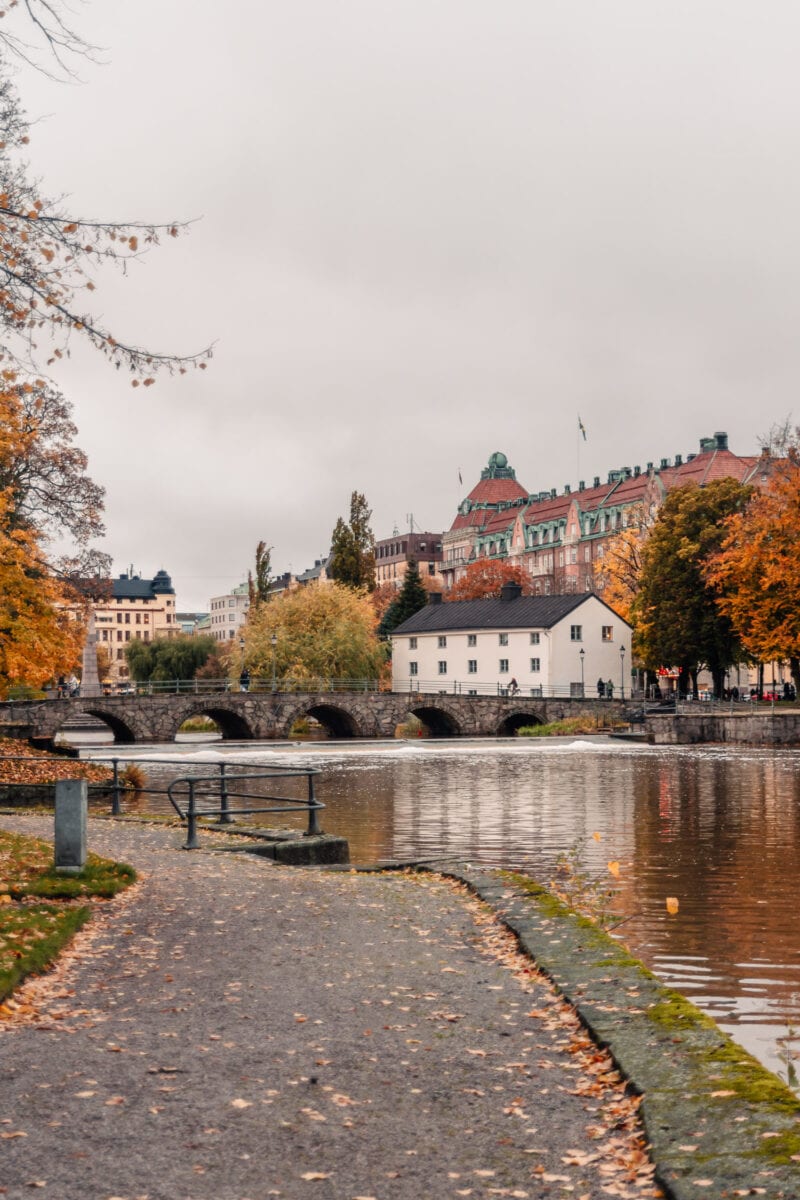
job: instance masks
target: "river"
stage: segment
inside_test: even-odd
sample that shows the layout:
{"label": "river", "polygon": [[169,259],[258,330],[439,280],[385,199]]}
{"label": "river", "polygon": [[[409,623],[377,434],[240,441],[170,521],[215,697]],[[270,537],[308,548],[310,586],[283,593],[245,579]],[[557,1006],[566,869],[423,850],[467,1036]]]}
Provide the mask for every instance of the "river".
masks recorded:
{"label": "river", "polygon": [[[136,757],[181,757],[186,766],[224,756],[229,760],[318,766],[321,772],[317,795],[328,806],[322,815],[325,831],[348,837],[354,863],[454,855],[468,860],[523,868],[545,883],[557,876],[563,885],[579,876],[620,937],[661,978],[691,998],[768,1067],[795,1084],[793,1061],[800,1051],[800,751],[730,748],[716,746],[659,748],[602,738],[489,741],[267,744],[227,743],[115,748]],[[666,897],[678,899],[678,913],[667,913]],[[574,866],[571,875],[558,867],[565,854]],[[608,871],[609,861],[620,864],[618,878]]]}

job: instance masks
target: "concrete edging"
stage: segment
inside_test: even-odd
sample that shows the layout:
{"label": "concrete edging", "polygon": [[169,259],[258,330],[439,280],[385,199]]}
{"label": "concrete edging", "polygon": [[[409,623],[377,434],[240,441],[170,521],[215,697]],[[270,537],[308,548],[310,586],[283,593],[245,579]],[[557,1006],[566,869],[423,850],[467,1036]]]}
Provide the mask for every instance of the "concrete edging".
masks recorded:
{"label": "concrete edging", "polygon": [[520,875],[440,862],[416,866],[461,881],[493,908],[532,959],[570,1003],[597,1042],[608,1049],[622,1074],[642,1098],[641,1111],[659,1183],[672,1200],[759,1195],[775,1200],[800,1198],[800,1100],[786,1085],[719,1029],[715,1022],[678,993],[664,985],[603,930],[564,905],[542,886]]}

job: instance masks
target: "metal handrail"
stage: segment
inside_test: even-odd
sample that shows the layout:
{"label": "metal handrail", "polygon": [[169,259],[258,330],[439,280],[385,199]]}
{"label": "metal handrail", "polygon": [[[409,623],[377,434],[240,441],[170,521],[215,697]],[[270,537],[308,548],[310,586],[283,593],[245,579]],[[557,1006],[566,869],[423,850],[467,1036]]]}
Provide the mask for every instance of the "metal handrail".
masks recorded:
{"label": "metal handrail", "polygon": [[[286,812],[309,811],[307,836],[321,834],[317,813],[326,806],[316,798],[313,778],[321,773],[317,768],[254,767],[250,764],[220,761],[204,764],[210,771],[215,769],[218,773],[178,777],[165,787],[147,786],[134,790],[152,795],[166,796],[182,821],[187,821],[187,841],[184,848],[197,848],[197,819],[215,815],[220,825],[234,823],[234,815],[250,815],[261,812]],[[265,807],[231,809],[230,800],[248,798],[250,793],[231,790],[230,784],[246,781],[292,777],[308,779],[307,799],[269,795],[266,800],[278,802],[280,807],[271,804]],[[108,781],[87,781],[87,791],[111,792],[111,816],[122,815],[122,795],[132,789],[121,778],[120,763],[153,763],[162,766],[185,765],[183,760],[148,757],[95,756],[80,761],[94,764],[110,764],[112,775]],[[219,797],[219,808],[199,810],[196,805],[195,796],[202,793],[205,787]],[[36,762],[54,763],[51,756],[31,755],[27,756],[2,756],[3,761],[31,763]],[[179,784],[189,784],[189,803],[185,812],[180,807],[172,791]],[[79,761],[75,759],[61,759],[65,761]]]}
{"label": "metal handrail", "polygon": [[[184,849],[198,849],[197,824],[201,818],[217,817],[219,824],[230,824],[233,820],[229,803],[231,798],[251,798],[251,793],[231,791],[228,778],[223,771],[221,775],[220,808],[197,808],[197,796],[202,793],[203,787],[216,781],[206,776],[187,776],[173,780],[167,790],[169,800],[181,819],[187,823],[187,838]],[[306,800],[282,796],[270,796],[264,798],[272,802],[266,806],[245,808],[237,807],[234,811],[239,815],[250,815],[260,813],[294,812],[307,810],[309,815],[306,837],[321,834],[317,813],[326,806],[315,798],[314,777],[320,773],[316,768],[296,769],[266,768],[235,776],[236,782],[242,782],[278,778],[305,777],[308,782],[308,795]],[[188,790],[188,802],[184,811],[173,792],[182,785],[186,785]]]}

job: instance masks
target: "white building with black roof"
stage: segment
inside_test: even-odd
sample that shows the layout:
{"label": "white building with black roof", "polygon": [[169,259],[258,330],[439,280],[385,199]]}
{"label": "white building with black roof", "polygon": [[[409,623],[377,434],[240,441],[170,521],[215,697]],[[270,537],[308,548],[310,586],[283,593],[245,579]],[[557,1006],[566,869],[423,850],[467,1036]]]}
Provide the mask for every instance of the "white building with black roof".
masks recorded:
{"label": "white building with black roof", "polygon": [[569,595],[523,596],[519,584],[505,584],[500,598],[442,603],[440,596],[431,595],[432,602],[394,630],[392,637],[392,674],[394,691],[470,694],[508,694],[517,691],[521,696],[570,697],[609,695],[629,697],[631,684],[631,626],[593,593]]}

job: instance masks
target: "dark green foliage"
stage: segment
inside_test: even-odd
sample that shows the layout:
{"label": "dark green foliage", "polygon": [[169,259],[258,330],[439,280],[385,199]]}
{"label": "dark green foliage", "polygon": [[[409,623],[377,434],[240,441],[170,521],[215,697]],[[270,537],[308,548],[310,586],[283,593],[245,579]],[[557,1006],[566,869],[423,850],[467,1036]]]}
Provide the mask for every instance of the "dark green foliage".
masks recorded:
{"label": "dark green foliage", "polygon": [[132,679],[138,682],[193,679],[197,671],[214,652],[217,644],[215,639],[209,636],[180,636],[172,639],[160,638],[151,642],[133,641],[126,647],[126,658]]}
{"label": "dark green foliage", "polygon": [[248,571],[248,586],[249,600],[251,608],[269,599],[269,588],[271,580],[271,559],[272,547],[267,547],[265,541],[259,541],[256,549],[255,562],[255,575]]}
{"label": "dark green foliage", "polygon": [[331,550],[327,573],[336,581],[354,589],[363,589],[372,593],[375,587],[375,540],[369,523],[372,514],[363,495],[355,491],[351,494],[350,523],[346,523],[343,518],[339,518],[332,534]]}
{"label": "dark green foliage", "polygon": [[639,592],[631,605],[635,629],[635,647],[648,670],[668,665],[680,668],[679,690],[685,695],[691,685],[696,693],[697,670],[704,665],[713,675],[715,693],[722,694],[725,671],[744,656],[730,620],[720,614],[715,593],[704,581],[704,566],[710,555],[718,551],[725,535],[722,522],[745,505],[751,490],[728,478],[703,486],[691,485],[669,492],[643,550]]}
{"label": "dark green foliage", "polygon": [[408,564],[403,584],[396,598],[388,607],[378,627],[379,636],[385,639],[402,623],[426,606],[429,597],[422,583],[416,561],[412,559]]}

